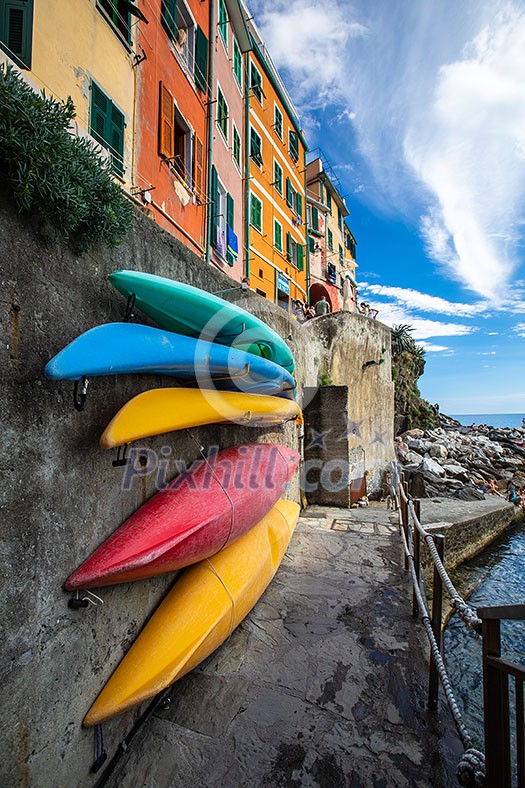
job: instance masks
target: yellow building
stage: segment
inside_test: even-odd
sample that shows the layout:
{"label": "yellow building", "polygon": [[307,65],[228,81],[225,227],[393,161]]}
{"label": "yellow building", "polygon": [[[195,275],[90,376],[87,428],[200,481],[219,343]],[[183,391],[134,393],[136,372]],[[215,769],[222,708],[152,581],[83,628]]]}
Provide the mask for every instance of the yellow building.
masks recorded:
{"label": "yellow building", "polygon": [[89,135],[109,153],[114,173],[128,190],[133,182],[132,150],[134,127],[134,63],[136,59],[134,28],[138,18],[144,18],[134,3],[117,0],[75,0],[69,3],[62,0],[0,0],[0,61],[10,62],[22,71],[32,86],[59,100],[73,99],[77,113],[75,132],[82,136]]}
{"label": "yellow building", "polygon": [[253,290],[278,304],[288,311],[292,311],[294,299],[307,300],[307,280],[305,172],[305,160],[306,144],[298,122],[297,113],[271,60],[252,22],[248,22],[252,43],[246,62],[248,92],[247,103],[246,136],[247,141],[246,192],[246,272]]}

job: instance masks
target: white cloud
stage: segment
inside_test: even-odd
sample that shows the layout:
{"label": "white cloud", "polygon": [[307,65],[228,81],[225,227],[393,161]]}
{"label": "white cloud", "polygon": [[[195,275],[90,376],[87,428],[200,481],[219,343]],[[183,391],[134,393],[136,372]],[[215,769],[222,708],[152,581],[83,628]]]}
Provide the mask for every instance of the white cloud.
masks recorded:
{"label": "white cloud", "polygon": [[519,335],[517,336],[524,337],[525,337],[525,323],[522,322],[517,324],[514,326],[513,331]]}
{"label": "white cloud", "polygon": [[408,312],[398,305],[371,301],[371,306],[378,309],[379,313],[377,319],[389,326],[404,324],[408,324],[414,329],[411,335],[415,340],[421,340],[435,337],[452,336],[463,336],[468,335],[477,331],[477,327],[464,324],[443,322],[418,317]]}
{"label": "white cloud", "polygon": [[[519,263],[516,246],[523,232],[523,207],[525,199],[525,9],[515,0],[456,0],[452,22],[448,5],[431,0],[400,4],[379,0],[371,6],[367,0],[329,0],[320,6],[311,0],[275,0],[271,3],[255,0],[252,6],[276,64],[283,70],[286,81],[316,144],[325,144],[311,122],[319,108],[332,107],[335,116],[350,121],[362,159],[366,160],[369,171],[366,175],[357,169],[348,192],[367,182],[366,197],[382,210],[403,215],[413,222],[420,216],[420,230],[428,254],[453,278],[498,306],[506,294],[510,280]],[[346,149],[341,125],[337,123],[341,155],[356,159],[355,151]],[[516,304],[514,311],[525,311],[525,304]]]}
{"label": "white cloud", "polygon": [[393,299],[396,303],[425,312],[430,312],[463,317],[469,317],[480,314],[486,307],[485,303],[470,304],[451,302],[440,297],[434,296],[409,288],[403,288],[362,282],[360,286],[361,291],[375,295],[383,296]]}
{"label": "white cloud", "polygon": [[419,344],[424,348],[426,352],[439,352],[450,351],[450,348],[444,346],[426,342],[421,342],[417,344]]}
{"label": "white cloud", "polygon": [[487,332],[487,335],[490,336],[495,336],[499,335],[499,332]]}
{"label": "white cloud", "polygon": [[405,140],[405,154],[414,171],[435,198],[435,204],[422,219],[422,231],[429,254],[472,290],[498,303],[518,262],[516,248],[522,231],[519,214],[525,194],[525,59],[522,54],[525,35],[525,12],[517,7],[496,4],[494,16],[465,47],[460,58],[440,68],[428,113],[422,123],[420,118],[409,124]]}

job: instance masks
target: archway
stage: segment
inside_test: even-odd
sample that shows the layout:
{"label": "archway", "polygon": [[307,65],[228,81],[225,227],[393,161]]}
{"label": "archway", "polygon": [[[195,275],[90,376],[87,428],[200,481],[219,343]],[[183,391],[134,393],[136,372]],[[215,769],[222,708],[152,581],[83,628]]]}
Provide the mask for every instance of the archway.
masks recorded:
{"label": "archway", "polygon": [[314,305],[324,296],[328,302],[330,306],[330,311],[333,311],[333,304],[328,290],[323,285],[318,283],[315,283],[311,285],[309,292],[309,304]]}

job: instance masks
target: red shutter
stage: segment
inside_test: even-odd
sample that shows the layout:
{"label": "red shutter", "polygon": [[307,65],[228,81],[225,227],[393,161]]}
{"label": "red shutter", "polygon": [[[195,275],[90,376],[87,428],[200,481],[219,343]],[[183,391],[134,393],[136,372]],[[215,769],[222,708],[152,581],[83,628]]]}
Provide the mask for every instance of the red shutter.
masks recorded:
{"label": "red shutter", "polygon": [[168,158],[174,157],[174,98],[171,92],[160,82],[160,101],[159,124],[159,155]]}
{"label": "red shutter", "polygon": [[194,172],[193,176],[194,180],[194,185],[198,193],[202,195],[204,192],[204,148],[201,140],[195,135],[194,146]]}

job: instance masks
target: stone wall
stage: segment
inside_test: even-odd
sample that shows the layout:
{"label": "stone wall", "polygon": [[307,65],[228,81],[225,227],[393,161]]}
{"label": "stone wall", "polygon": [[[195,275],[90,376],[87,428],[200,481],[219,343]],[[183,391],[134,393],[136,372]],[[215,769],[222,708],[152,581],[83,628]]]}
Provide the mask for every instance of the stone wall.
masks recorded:
{"label": "stone wall", "polygon": [[[99,249],[77,258],[65,248],[45,243],[35,223],[17,216],[4,195],[0,199],[0,258],[2,262],[1,342],[2,386],[0,397],[3,440],[1,506],[3,544],[0,556],[4,613],[0,667],[3,690],[3,755],[0,771],[2,785],[52,786],[92,786],[97,778],[88,772],[93,759],[93,734],[80,726],[86,711],[144,623],[173,582],[173,575],[102,590],[103,603],[74,612],[61,585],[74,568],[156,490],[156,469],[135,479],[128,490],[122,490],[124,469],[112,467],[113,454],[98,447],[98,438],[111,418],[124,403],[142,390],[171,383],[159,377],[127,376],[92,379],[84,412],[72,408],[73,383],[45,381],[42,373],[45,363],[72,338],[98,324],[122,319],[126,301],[106,282],[106,275],[117,268],[132,268],[172,277],[216,293],[237,284],[204,262],[137,211],[133,232],[117,250]],[[305,387],[315,388],[319,371],[326,370],[337,384],[349,386],[352,418],[357,422],[355,441],[364,447],[367,466],[377,478],[381,460],[391,460],[392,406],[391,385],[384,374],[389,366],[386,327],[351,314],[327,316],[302,327],[282,310],[254,294],[237,291],[225,295],[269,322],[290,344],[296,357],[298,392],[302,402]],[[301,448],[299,429],[291,424],[282,429],[257,429],[235,426],[214,426],[152,438],[144,444],[159,457],[163,446],[171,451],[168,479],[176,473],[175,459],[189,464],[199,456],[199,446],[223,448],[243,442],[270,441]],[[111,753],[139,714],[138,709],[105,725],[106,747]],[[365,361],[383,358],[386,364],[363,368]],[[299,501],[298,480],[289,494]]]}

